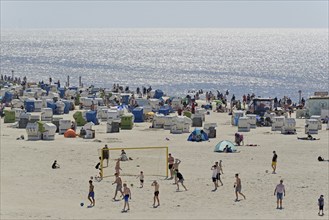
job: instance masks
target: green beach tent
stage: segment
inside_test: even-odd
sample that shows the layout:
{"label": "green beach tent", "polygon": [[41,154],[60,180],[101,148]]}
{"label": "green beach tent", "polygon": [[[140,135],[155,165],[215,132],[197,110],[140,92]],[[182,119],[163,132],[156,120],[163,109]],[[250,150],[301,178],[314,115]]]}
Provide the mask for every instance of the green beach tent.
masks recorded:
{"label": "green beach tent", "polygon": [[224,141],[220,141],[215,147],[214,152],[223,152],[225,147],[228,146],[228,148],[231,148],[232,152],[236,152],[237,150],[237,146],[234,145],[231,141],[223,140]]}

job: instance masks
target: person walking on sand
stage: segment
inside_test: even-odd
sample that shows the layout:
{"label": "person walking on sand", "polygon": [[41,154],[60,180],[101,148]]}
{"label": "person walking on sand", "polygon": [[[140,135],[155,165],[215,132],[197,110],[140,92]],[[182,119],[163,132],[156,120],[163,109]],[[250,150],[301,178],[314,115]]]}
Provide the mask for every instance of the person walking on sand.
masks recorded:
{"label": "person walking on sand", "polygon": [[218,182],[222,183],[221,184],[222,187],[223,185],[223,184],[220,177],[221,173],[220,169],[219,164],[218,162],[215,162],[215,164],[217,168],[217,185],[218,187]]}
{"label": "person walking on sand", "polygon": [[116,200],[117,193],[118,191],[122,193],[121,194],[123,197],[122,186],[122,180],[118,173],[116,173],[114,174],[116,178],[114,182],[113,181],[112,186],[113,184],[117,184],[116,187],[115,192],[115,196],[114,194],[113,200]]}
{"label": "person walking on sand", "polygon": [[219,160],[218,168],[222,175],[223,173],[224,175],[223,171],[222,166],[223,168],[222,161],[223,160]]}
{"label": "person walking on sand", "polygon": [[173,172],[174,156],[173,158],[170,152],[168,155],[168,168],[170,172],[170,179],[173,179],[173,174],[174,170]]}
{"label": "person walking on sand", "polygon": [[280,180],[280,182],[276,187],[274,191],[274,197],[276,194],[277,198],[277,209],[282,209],[282,204],[283,196],[287,195],[286,194],[285,191],[285,186],[283,184],[283,180]]}
{"label": "person walking on sand", "polygon": [[[153,207],[155,208],[159,206],[160,206],[159,195],[159,185],[157,181],[155,179],[151,185],[152,186],[154,186],[154,200]],[[156,206],[155,207],[155,203],[157,200],[158,205]]]}
{"label": "person walking on sand", "polygon": [[241,181],[240,177],[239,179],[239,174],[235,174],[235,176],[236,180],[234,184],[236,199],[235,201],[239,201],[238,196],[238,194],[242,195],[244,198],[245,199],[246,199],[245,195],[241,193],[242,186]]}
{"label": "person walking on sand", "polygon": [[[319,211],[318,214],[319,216],[323,216],[324,214],[323,208],[324,206],[324,197],[322,194],[318,200]],[[319,213],[322,212],[322,214]]]}
{"label": "person walking on sand", "polygon": [[89,190],[88,199],[91,203],[90,206],[95,206],[94,191],[94,186],[92,180],[89,180]]}
{"label": "person walking on sand", "polygon": [[96,164],[95,169],[98,169],[99,171],[99,176],[97,176],[95,177],[97,181],[101,181],[103,177],[102,175],[103,173],[102,174],[102,169],[100,165],[101,163],[101,157],[99,157],[99,159],[100,161]]}
{"label": "person walking on sand", "polygon": [[216,170],[218,169],[216,165],[213,165],[211,168],[212,172],[213,170],[212,176],[212,180],[214,184],[214,188],[215,186],[214,190],[211,191],[216,191],[218,186],[217,175],[218,171]]}
{"label": "person walking on sand", "polygon": [[278,155],[277,157],[276,151],[273,151],[272,165],[271,163],[273,171],[273,172],[271,173],[276,174],[275,170],[276,172],[277,161]]}
{"label": "person walking on sand", "polygon": [[140,178],[140,188],[143,188],[144,179],[144,175],[143,171],[140,171],[140,175],[137,176],[136,179],[139,178]]}
{"label": "person walking on sand", "polygon": [[120,166],[120,158],[118,158],[115,166],[115,174],[116,172],[119,176],[120,174],[120,170],[122,170]]}
{"label": "person walking on sand", "polygon": [[176,173],[177,179],[178,177],[177,186],[177,191],[179,191],[179,183],[181,183],[181,184],[187,192],[187,189],[183,183],[184,181],[183,175],[178,171],[180,170],[177,170]]}
{"label": "person walking on sand", "polygon": [[105,167],[108,167],[109,159],[109,149],[107,144],[106,143],[102,150],[102,155],[103,153],[102,158],[103,156],[103,162],[106,158],[107,166]]}
{"label": "person walking on sand", "polygon": [[179,167],[180,162],[181,164],[181,160],[178,159],[178,158],[176,158],[172,168],[173,172],[175,177],[173,178],[175,179],[174,184],[178,183],[177,182],[177,176],[175,175]]}
{"label": "person walking on sand", "polygon": [[[129,209],[130,211],[129,203],[129,199],[131,199],[131,192],[129,188],[128,188],[126,183],[124,183],[123,186],[124,202],[124,206],[122,212],[127,212]],[[127,210],[126,211],[126,206],[127,206]]]}

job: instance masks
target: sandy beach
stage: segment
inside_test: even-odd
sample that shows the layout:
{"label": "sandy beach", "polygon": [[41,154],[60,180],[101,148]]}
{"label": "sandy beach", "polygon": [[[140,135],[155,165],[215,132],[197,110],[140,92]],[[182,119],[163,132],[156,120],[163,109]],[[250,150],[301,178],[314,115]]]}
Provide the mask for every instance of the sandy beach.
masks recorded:
{"label": "sandy beach", "polygon": [[[316,141],[297,140],[297,136],[304,136],[304,119],[296,119],[297,135],[283,135],[278,131],[271,131],[271,127],[258,127],[244,134],[246,144],[257,144],[257,147],[242,146],[238,148],[241,153],[219,153],[213,152],[216,144],[222,140],[234,140],[234,134],[238,128],[230,125],[230,116],[225,113],[212,113],[206,116],[206,122],[214,122],[218,124],[217,137],[205,142],[187,142],[188,134],[171,134],[168,130],[148,128],[152,123],[135,123],[133,130],[122,130],[118,133],[106,133],[106,121],[95,127],[97,140],[80,138],[70,139],[57,134],[54,141],[38,141],[16,140],[22,134],[26,137],[25,129],[9,128],[10,124],[5,124],[1,120],[1,219],[322,219],[327,219],[329,162],[318,162],[317,157],[321,156],[328,160],[328,130],[322,129],[316,137],[321,139]],[[87,197],[90,176],[94,176],[98,173],[94,166],[98,161],[98,150],[106,144],[110,147],[123,147],[168,146],[172,156],[181,160],[180,170],[184,177],[188,191],[177,192],[172,180],[167,180],[163,177],[146,175],[144,188],[139,188],[139,180],[134,176],[122,176],[123,182],[127,183],[132,192],[129,213],[121,213],[123,201],[112,202],[115,186],[111,184],[114,180],[113,176],[104,179],[100,182],[94,181],[96,206],[92,208],[86,208],[89,204]],[[216,192],[212,192],[213,187],[211,166],[217,160],[222,160],[224,173],[222,177],[223,185]],[[283,210],[276,210],[276,197],[272,194],[280,179],[284,179],[286,190],[286,196],[283,201]],[[234,186],[234,173],[239,173],[242,183],[242,191],[248,199],[235,202]],[[153,180],[159,180],[161,207],[153,208],[153,188],[151,184]],[[318,217],[317,200],[322,193],[325,199],[325,217]],[[271,163],[273,149],[278,153],[277,174],[272,174]],[[51,164],[56,159],[62,168],[55,170],[51,169]],[[63,118],[72,119],[72,112]],[[135,157],[127,151],[128,156]],[[110,166],[115,162],[110,161]],[[82,201],[84,206],[79,206]]]}

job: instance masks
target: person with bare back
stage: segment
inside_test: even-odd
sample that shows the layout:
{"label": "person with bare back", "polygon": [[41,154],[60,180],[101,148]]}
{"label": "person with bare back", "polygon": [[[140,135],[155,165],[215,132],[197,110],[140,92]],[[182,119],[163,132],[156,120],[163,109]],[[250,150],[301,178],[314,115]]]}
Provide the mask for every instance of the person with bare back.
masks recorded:
{"label": "person with bare back", "polygon": [[[160,206],[159,195],[159,185],[157,181],[155,180],[154,180],[151,186],[154,186],[154,200],[153,207],[156,208],[159,206]],[[158,205],[156,207],[155,204],[157,200]]]}
{"label": "person with bare back", "polygon": [[238,174],[235,174],[235,176],[236,180],[234,184],[236,198],[235,202],[236,200],[236,202],[241,200],[238,199],[238,194],[242,195],[244,198],[245,199],[246,199],[245,195],[241,193],[242,186],[241,183],[241,179],[240,179]]}
{"label": "person with bare back", "polygon": [[120,170],[122,170],[120,166],[120,158],[118,158],[115,166],[115,174],[116,172],[119,176],[120,174]]}
{"label": "person with bare back", "polygon": [[113,198],[114,201],[116,201],[117,192],[119,192],[117,191],[121,192],[122,197],[123,196],[122,185],[122,180],[118,173],[115,173],[116,180],[115,178],[115,180],[112,184],[112,185],[115,184],[116,184],[115,194]]}

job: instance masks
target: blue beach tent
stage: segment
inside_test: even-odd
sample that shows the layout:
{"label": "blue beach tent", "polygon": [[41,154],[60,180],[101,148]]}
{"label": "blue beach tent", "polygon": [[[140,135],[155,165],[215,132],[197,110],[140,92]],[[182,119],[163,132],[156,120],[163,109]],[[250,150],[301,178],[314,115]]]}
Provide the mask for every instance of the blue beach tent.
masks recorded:
{"label": "blue beach tent", "polygon": [[189,136],[187,140],[190,141],[194,141],[198,142],[205,141],[209,140],[208,136],[203,130],[199,128],[195,128],[194,130]]}

